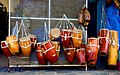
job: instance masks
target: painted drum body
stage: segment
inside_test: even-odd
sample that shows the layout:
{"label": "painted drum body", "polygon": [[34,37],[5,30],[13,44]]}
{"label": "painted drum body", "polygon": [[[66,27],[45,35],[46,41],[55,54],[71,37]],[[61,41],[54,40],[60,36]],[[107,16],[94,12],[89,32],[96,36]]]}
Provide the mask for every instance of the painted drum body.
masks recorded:
{"label": "painted drum body", "polygon": [[12,55],[13,54],[14,55],[19,53],[19,49],[18,38],[17,40],[16,36],[12,35],[11,36],[7,36],[6,39],[6,40],[8,43],[8,47]]}
{"label": "painted drum body", "polygon": [[40,42],[38,43],[37,44],[37,50],[36,48],[37,57],[39,64],[46,64],[47,62],[46,57],[45,59],[45,54],[44,54],[42,49],[41,46],[41,42]]}
{"label": "painted drum body", "polygon": [[23,37],[19,39],[20,41],[20,46],[22,51],[22,55],[24,56],[28,56],[26,57],[30,56],[31,50],[31,41],[29,37]]}
{"label": "painted drum body", "polygon": [[3,52],[6,57],[12,56],[12,55],[8,47],[8,43],[5,41],[1,41],[1,47]]}
{"label": "painted drum body", "polygon": [[58,57],[55,49],[51,42],[51,40],[48,40],[43,43],[42,44],[41,48],[43,48],[44,52],[42,53],[45,53],[46,58],[49,62],[50,60],[51,65],[52,64],[58,61]]}

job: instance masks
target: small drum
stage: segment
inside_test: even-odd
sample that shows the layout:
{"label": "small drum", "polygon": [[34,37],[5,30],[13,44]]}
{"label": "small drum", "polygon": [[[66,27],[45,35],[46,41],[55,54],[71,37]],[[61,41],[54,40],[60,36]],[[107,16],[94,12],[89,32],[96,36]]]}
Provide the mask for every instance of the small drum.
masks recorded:
{"label": "small drum", "polygon": [[86,49],[85,51],[86,47],[85,44],[81,44],[81,45],[80,49],[77,49],[76,53],[76,57],[79,64],[83,65],[86,64]]}
{"label": "small drum", "polygon": [[82,31],[78,29],[74,29],[72,33],[72,39],[74,47],[76,48],[80,47],[82,40]]}
{"label": "small drum", "polygon": [[59,57],[60,49],[60,43],[56,41],[51,41],[53,46],[54,46],[58,57]]}
{"label": "small drum", "polygon": [[109,48],[108,61],[108,66],[116,66],[117,65],[118,51],[119,47],[118,42],[118,32],[114,30],[110,30],[110,43]]}
{"label": "small drum", "polygon": [[51,42],[51,40],[46,40],[48,41],[43,42],[41,48],[45,49],[44,50],[43,54],[44,52],[45,54],[46,58],[49,62],[50,60],[51,65],[52,64],[58,61],[58,57],[55,49]]}
{"label": "small drum", "polygon": [[39,64],[46,64],[47,60],[46,61],[45,54],[44,55],[43,51],[41,47],[41,43],[37,43],[37,47],[36,51],[37,53],[37,57]]}
{"label": "small drum", "polygon": [[12,56],[12,55],[8,47],[8,43],[5,41],[1,41],[1,47],[3,52],[6,57]]}
{"label": "small drum", "polygon": [[29,34],[28,37],[30,37],[31,43],[31,48],[34,49],[37,42],[37,37],[35,35]]}
{"label": "small drum", "polygon": [[97,38],[91,37],[93,38],[88,38],[88,45],[86,47],[87,59],[89,63],[89,61],[93,61],[97,60],[97,58],[99,47],[99,42],[98,38]]}
{"label": "small drum", "polygon": [[30,56],[31,50],[31,42],[29,37],[23,37],[19,39],[20,41],[20,45],[22,52],[23,56],[28,56],[26,57]]}
{"label": "small drum", "polygon": [[109,41],[109,34],[110,36],[109,31],[108,29],[101,29],[98,34],[100,45],[100,56],[106,56],[108,53]]}
{"label": "small drum", "polygon": [[60,35],[60,29],[56,28],[52,28],[54,29],[51,29],[50,34],[50,38],[54,38],[52,39],[56,38],[55,39],[59,37]]}
{"label": "small drum", "polygon": [[70,43],[71,37],[71,30],[69,29],[62,29],[61,34],[61,38],[62,46],[64,47],[68,47]]}
{"label": "small drum", "polygon": [[64,51],[67,61],[71,63],[74,61],[75,55],[75,47],[74,49],[72,44],[71,42],[68,48],[64,48]]}
{"label": "small drum", "polygon": [[19,49],[18,38],[17,40],[16,36],[12,35],[7,37],[6,36],[6,40],[8,43],[8,47],[12,55],[13,54],[14,55],[19,53]]}

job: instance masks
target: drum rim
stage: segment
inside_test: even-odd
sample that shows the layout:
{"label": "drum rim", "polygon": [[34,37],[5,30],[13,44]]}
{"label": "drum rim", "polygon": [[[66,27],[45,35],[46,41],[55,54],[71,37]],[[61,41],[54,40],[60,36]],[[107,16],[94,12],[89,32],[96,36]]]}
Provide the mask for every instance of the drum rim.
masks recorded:
{"label": "drum rim", "polygon": [[[30,40],[30,37],[22,37],[18,40],[22,41],[26,41]],[[26,40],[22,40],[22,38],[28,38]]]}
{"label": "drum rim", "polygon": [[39,44],[42,44],[42,42],[37,42],[37,46]]}
{"label": "drum rim", "polygon": [[59,44],[61,42],[55,41],[51,41],[53,44],[53,42]]}
{"label": "drum rim", "polygon": [[69,29],[63,29],[60,31],[66,31],[71,32],[73,30]]}
{"label": "drum rim", "polygon": [[15,41],[16,39],[19,40],[17,39],[15,35],[11,35],[9,36],[7,36],[6,39],[9,39],[7,38],[15,36],[15,40],[14,38]]}
{"label": "drum rim", "polygon": [[45,45],[47,42],[51,42],[51,40],[49,39],[41,43],[41,45]]}
{"label": "drum rim", "polygon": [[[1,47],[2,49],[7,48],[8,48],[8,44],[7,41],[1,41]],[[6,46],[2,46],[2,43],[5,42]]]}
{"label": "drum rim", "polygon": [[111,31],[109,29],[103,28],[98,31],[100,31],[104,30]]}
{"label": "drum rim", "polygon": [[28,34],[28,37],[32,38],[36,38],[36,35],[30,34]]}
{"label": "drum rim", "polygon": [[[75,33],[82,33],[82,30],[81,29],[75,29],[71,31]],[[77,32],[75,31],[77,30]],[[80,31],[81,32],[79,32],[79,31]]]}
{"label": "drum rim", "polygon": [[89,39],[88,37],[88,41],[90,39],[94,39],[99,40],[99,38],[91,37]]}

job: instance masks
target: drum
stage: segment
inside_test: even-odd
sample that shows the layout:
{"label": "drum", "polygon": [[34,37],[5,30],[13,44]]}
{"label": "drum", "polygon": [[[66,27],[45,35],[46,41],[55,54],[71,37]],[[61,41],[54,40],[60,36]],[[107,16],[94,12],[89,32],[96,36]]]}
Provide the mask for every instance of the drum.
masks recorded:
{"label": "drum", "polygon": [[30,37],[31,43],[31,48],[34,49],[37,42],[37,37],[35,35],[29,34],[28,37]]}
{"label": "drum", "polygon": [[78,29],[74,29],[72,33],[72,39],[74,47],[76,48],[80,47],[82,40],[82,31]]}
{"label": "drum", "polygon": [[60,29],[56,28],[52,28],[54,29],[51,29],[50,34],[50,38],[56,39],[57,38],[60,36]]}
{"label": "drum", "polygon": [[81,45],[80,49],[77,49],[76,53],[76,57],[79,64],[83,65],[86,64],[86,48],[85,44],[81,44]]}
{"label": "drum", "polygon": [[100,46],[100,54],[99,52],[100,56],[106,56],[108,53],[109,41],[109,35],[110,37],[109,30],[107,29],[101,29],[98,34],[99,40],[100,44],[99,42]]}
{"label": "drum", "polygon": [[44,52],[45,54],[46,58],[49,62],[50,60],[51,65],[52,64],[58,61],[58,57],[56,51],[55,52],[55,47],[52,45],[51,40],[46,40],[48,41],[43,42],[41,48],[45,49],[44,50],[43,54]]}
{"label": "drum", "polygon": [[66,48],[64,48],[64,51],[67,61],[71,63],[74,61],[75,55],[75,47],[74,49],[72,43],[70,43],[70,45]]}
{"label": "drum", "polygon": [[6,39],[6,40],[8,43],[8,47],[12,55],[13,54],[14,55],[19,53],[19,49],[18,38],[17,40],[16,36],[12,35],[11,36],[7,36]]}
{"label": "drum", "polygon": [[118,50],[119,47],[118,42],[118,32],[114,30],[110,30],[110,43],[109,48],[108,61],[108,66],[116,66],[117,64]]}
{"label": "drum", "polygon": [[12,56],[12,55],[8,47],[8,43],[5,41],[1,41],[1,47],[3,52],[6,57]]}
{"label": "drum", "polygon": [[37,42],[37,47],[36,51],[37,55],[37,59],[40,65],[41,64],[46,64],[47,60],[46,61],[45,54],[44,55],[43,51],[41,47],[41,42],[39,42],[38,44]]}
{"label": "drum", "polygon": [[54,46],[58,57],[59,57],[60,49],[60,43],[56,41],[51,41],[53,46]]}
{"label": "drum", "polygon": [[70,43],[71,37],[71,30],[67,29],[62,29],[61,34],[61,38],[62,46],[64,47],[68,47]]}
{"label": "drum", "polygon": [[20,41],[20,46],[22,51],[22,55],[27,57],[30,56],[31,50],[31,41],[29,37],[23,37],[19,39]]}
{"label": "drum", "polygon": [[88,63],[89,61],[93,61],[97,60],[97,58],[99,47],[99,42],[98,38],[97,38],[91,37],[93,38],[88,38],[88,45],[86,47],[87,59]]}

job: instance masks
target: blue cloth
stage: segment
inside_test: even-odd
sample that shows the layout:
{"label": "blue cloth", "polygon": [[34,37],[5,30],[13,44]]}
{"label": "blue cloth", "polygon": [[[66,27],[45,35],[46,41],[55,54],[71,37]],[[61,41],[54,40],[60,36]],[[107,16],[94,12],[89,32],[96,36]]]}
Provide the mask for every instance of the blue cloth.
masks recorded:
{"label": "blue cloth", "polygon": [[106,18],[107,16],[106,24],[106,28],[111,30],[115,30],[118,31],[119,41],[119,46],[120,44],[120,17],[119,12],[120,14],[119,9],[118,9],[113,5],[115,4],[112,5],[108,7],[107,6],[106,13]]}

